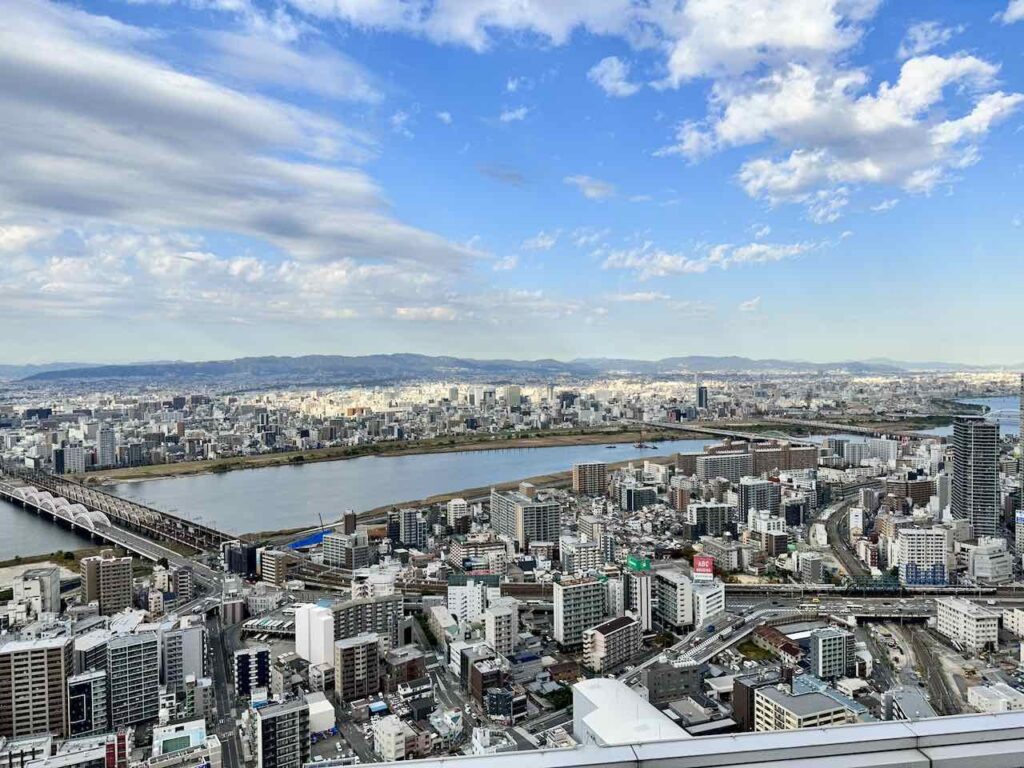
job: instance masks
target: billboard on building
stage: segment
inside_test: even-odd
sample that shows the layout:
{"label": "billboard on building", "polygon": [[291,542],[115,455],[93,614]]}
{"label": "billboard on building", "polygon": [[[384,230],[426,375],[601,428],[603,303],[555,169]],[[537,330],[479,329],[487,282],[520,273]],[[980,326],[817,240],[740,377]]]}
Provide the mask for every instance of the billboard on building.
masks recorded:
{"label": "billboard on building", "polygon": [[693,569],[694,579],[701,581],[711,581],[714,577],[714,558],[708,555],[695,555],[693,559]]}

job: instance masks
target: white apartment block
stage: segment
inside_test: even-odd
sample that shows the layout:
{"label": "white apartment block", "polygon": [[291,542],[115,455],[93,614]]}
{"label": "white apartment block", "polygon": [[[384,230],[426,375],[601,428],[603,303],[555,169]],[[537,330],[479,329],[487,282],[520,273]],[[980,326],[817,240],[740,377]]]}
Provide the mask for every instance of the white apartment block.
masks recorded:
{"label": "white apartment block", "polygon": [[519,602],[513,598],[502,598],[497,600],[483,613],[485,636],[487,642],[495,652],[503,656],[508,656],[514,653],[516,640],[519,630]]}
{"label": "white apartment block", "polygon": [[965,648],[976,651],[995,646],[998,639],[998,629],[999,615],[963,598],[954,597],[936,599],[937,613],[937,631],[953,642]]}
{"label": "white apartment block", "polygon": [[677,628],[687,627],[693,623],[693,602],[692,591],[693,587],[691,579],[676,568],[654,571],[654,586],[657,597],[657,606],[655,614],[663,622]]}
{"label": "white apartment block", "polygon": [[754,697],[754,730],[759,732],[803,729],[845,724],[852,721],[852,713],[829,697],[817,692],[794,694],[785,686],[769,686],[755,690]]}
{"label": "white apartment block", "polygon": [[693,605],[693,620],[695,627],[701,627],[707,625],[712,618],[724,612],[726,607],[725,585],[720,581],[716,580],[711,582],[697,582],[692,585]]}
{"label": "white apartment block", "polygon": [[942,571],[942,582],[945,583],[949,559],[949,541],[947,529],[938,527],[928,528],[913,528],[907,527],[899,529],[897,534],[895,563],[898,567],[901,580],[905,583],[920,583],[924,581],[932,581],[934,576]]}

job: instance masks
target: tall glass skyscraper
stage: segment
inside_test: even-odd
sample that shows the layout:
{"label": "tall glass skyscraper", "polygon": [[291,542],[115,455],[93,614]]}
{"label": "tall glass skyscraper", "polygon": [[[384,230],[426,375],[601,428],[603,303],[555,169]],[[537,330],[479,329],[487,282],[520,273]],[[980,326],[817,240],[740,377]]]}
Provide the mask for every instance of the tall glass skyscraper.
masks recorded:
{"label": "tall glass skyscraper", "polygon": [[957,416],[954,421],[953,439],[954,455],[951,508],[953,518],[970,520],[976,536],[996,536],[999,532],[1000,507],[999,500],[999,427],[997,422],[987,420],[980,416]]}

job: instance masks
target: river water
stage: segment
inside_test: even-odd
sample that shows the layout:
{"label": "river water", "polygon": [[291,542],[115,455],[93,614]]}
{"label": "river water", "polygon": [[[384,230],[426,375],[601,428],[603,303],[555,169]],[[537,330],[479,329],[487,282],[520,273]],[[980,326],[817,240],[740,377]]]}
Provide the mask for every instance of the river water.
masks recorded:
{"label": "river water", "polygon": [[[320,514],[326,523],[338,519],[347,508],[360,511],[466,488],[473,488],[571,469],[575,462],[640,460],[677,452],[698,451],[714,440],[662,441],[655,450],[639,449],[630,444],[567,446],[361,458],[121,483],[106,487],[107,491],[234,533],[283,529],[318,524]],[[82,544],[80,537],[0,500],[0,559],[73,548]]]}
{"label": "river water", "polygon": [[[656,450],[638,449],[628,444],[555,447],[443,453],[386,457],[363,457],[355,459],[122,483],[106,488],[113,493],[235,533],[240,533],[315,525],[321,514],[325,522],[336,520],[347,508],[359,511],[461,489],[478,487],[570,469],[573,463],[588,461],[623,461],[701,449],[712,440],[663,441]],[[82,546],[84,539],[46,520],[0,500],[0,560]],[[1019,434],[1018,397],[999,397],[963,401],[989,405],[1004,434]],[[944,437],[952,433],[951,425],[927,430],[931,434]]]}

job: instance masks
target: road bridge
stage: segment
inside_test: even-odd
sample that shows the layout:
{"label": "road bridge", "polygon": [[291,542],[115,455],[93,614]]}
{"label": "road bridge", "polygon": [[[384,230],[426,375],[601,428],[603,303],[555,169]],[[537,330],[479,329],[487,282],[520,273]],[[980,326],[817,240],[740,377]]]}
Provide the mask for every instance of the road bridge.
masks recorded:
{"label": "road bridge", "polygon": [[90,512],[102,513],[108,522],[139,533],[149,539],[171,542],[199,551],[219,550],[221,544],[237,537],[208,526],[110,494],[63,477],[7,463],[0,464],[0,479],[15,485],[28,485],[57,497],[62,497]]}
{"label": "road bridge", "polygon": [[623,420],[624,423],[634,424],[643,427],[673,430],[683,432],[689,432],[719,437],[737,439],[752,442],[769,442],[781,440],[794,444],[818,446],[817,442],[803,438],[788,436],[767,435],[698,424],[691,422],[673,422],[630,420]]}

